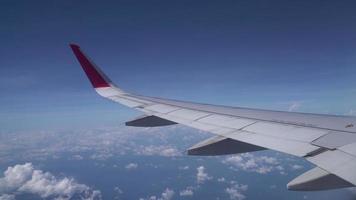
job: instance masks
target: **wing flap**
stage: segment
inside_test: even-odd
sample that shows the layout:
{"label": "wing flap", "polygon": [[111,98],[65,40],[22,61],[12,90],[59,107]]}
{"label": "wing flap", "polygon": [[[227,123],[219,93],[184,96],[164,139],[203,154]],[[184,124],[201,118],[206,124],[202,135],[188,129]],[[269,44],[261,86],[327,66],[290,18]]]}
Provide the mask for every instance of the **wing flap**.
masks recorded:
{"label": "wing flap", "polygon": [[328,149],[335,149],[346,145],[352,143],[356,142],[356,134],[352,133],[347,133],[331,131],[327,134],[326,134],[319,138],[313,141],[312,144],[319,146],[324,147]]}
{"label": "wing flap", "polygon": [[334,174],[339,177],[354,185],[356,185],[356,175],[355,171],[356,167],[356,157],[353,155],[344,152],[339,150],[330,150],[319,154],[312,157],[308,157],[307,160],[332,174]]}
{"label": "wing flap", "polygon": [[250,152],[254,151],[265,150],[265,148],[249,144],[228,138],[227,138],[220,136],[214,136],[212,137],[207,139],[191,147],[187,150],[189,156],[190,155],[209,156],[218,155],[222,155],[240,153]]}
{"label": "wing flap", "polygon": [[152,127],[165,126],[177,124],[177,123],[161,118],[158,117],[153,115],[149,115],[151,116],[145,116],[139,117],[133,120],[129,121],[125,123],[126,126],[143,127]]}
{"label": "wing flap", "polygon": [[352,187],[353,185],[346,181],[333,174],[330,173],[318,167],[316,167],[299,176],[287,184],[287,188],[290,190],[299,191],[309,191],[324,190],[335,189],[339,188]]}

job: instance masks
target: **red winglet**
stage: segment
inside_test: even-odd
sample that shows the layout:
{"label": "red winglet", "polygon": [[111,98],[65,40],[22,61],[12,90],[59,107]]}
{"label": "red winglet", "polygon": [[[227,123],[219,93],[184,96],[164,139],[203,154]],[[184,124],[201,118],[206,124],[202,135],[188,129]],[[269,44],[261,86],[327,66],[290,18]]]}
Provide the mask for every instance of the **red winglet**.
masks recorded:
{"label": "red winglet", "polygon": [[105,74],[101,72],[99,68],[97,68],[95,64],[83,53],[78,45],[74,44],[70,44],[70,46],[72,50],[82,67],[87,76],[94,88],[109,87],[110,87],[109,83],[111,82],[106,76]]}

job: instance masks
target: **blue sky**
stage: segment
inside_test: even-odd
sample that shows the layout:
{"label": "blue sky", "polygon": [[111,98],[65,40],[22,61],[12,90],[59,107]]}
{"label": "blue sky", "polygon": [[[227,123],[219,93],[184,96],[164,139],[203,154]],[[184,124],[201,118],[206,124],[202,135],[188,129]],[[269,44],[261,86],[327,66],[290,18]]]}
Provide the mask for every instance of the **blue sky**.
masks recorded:
{"label": "blue sky", "polygon": [[1,92],[0,105],[0,124],[2,131],[67,129],[89,127],[114,126],[139,113],[104,100],[95,94],[69,48],[67,43],[74,42],[80,44],[90,57],[119,85],[125,89],[148,95],[219,104],[310,112],[341,114],[352,113],[356,106],[356,47],[356,18],[354,1],[193,1],[116,1],[101,3],[94,1],[39,1],[35,3],[27,1],[1,1],[0,6],[0,88]]}

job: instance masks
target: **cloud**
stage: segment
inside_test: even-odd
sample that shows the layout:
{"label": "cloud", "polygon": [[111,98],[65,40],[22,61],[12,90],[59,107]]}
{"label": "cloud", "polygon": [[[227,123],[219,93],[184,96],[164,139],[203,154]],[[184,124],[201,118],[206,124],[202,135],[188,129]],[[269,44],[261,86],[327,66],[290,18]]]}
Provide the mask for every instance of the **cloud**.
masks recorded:
{"label": "cloud", "polygon": [[205,171],[205,167],[203,166],[199,166],[197,169],[197,173],[196,178],[197,176],[197,182],[200,183],[198,184],[203,183],[208,180],[212,179],[212,177],[208,175]]}
{"label": "cloud", "polygon": [[302,102],[294,101],[296,102],[292,102],[290,105],[289,104],[288,111],[292,112],[290,111],[295,111],[299,109],[302,105]]}
{"label": "cloud", "polygon": [[354,109],[350,109],[349,111],[345,113],[345,115],[349,115],[354,116],[356,115],[356,111]]}
{"label": "cloud", "polygon": [[168,157],[180,156],[182,154],[175,148],[170,146],[164,145],[151,145],[147,146],[141,146],[141,148],[137,148],[137,149],[136,153],[139,155],[156,155]]}
{"label": "cloud", "polygon": [[73,155],[72,158],[74,160],[83,160],[84,159],[83,156],[76,154],[77,155]]}
{"label": "cloud", "polygon": [[291,164],[291,168],[294,170],[298,170],[303,169],[303,166],[296,164],[292,165]]}
{"label": "cloud", "polygon": [[181,170],[188,170],[189,168],[189,166],[187,164],[186,166],[182,166],[177,169]]}
{"label": "cloud", "polygon": [[278,187],[275,185],[270,185],[270,189],[276,189]]}
{"label": "cloud", "polygon": [[180,196],[193,196],[194,193],[192,188],[191,187],[187,187],[187,188],[181,191],[180,192]]}
{"label": "cloud", "polygon": [[171,200],[173,197],[175,193],[174,190],[167,188],[162,192],[160,197],[155,196],[151,196],[147,198],[139,198],[139,200]]}
{"label": "cloud", "polygon": [[93,190],[87,186],[83,184],[78,183],[72,178],[65,177],[60,179],[56,178],[55,176],[48,172],[43,172],[42,170],[34,169],[32,163],[21,164],[13,166],[8,167],[4,173],[4,177],[0,179],[0,192],[2,199],[9,198],[15,194],[28,193],[37,195],[42,198],[65,199],[70,199],[76,197],[82,199],[90,200],[97,199],[101,199],[101,193],[97,190]]}
{"label": "cloud", "polygon": [[175,192],[172,190],[168,188],[166,188],[166,190],[161,194],[162,198],[162,200],[171,200],[173,197]]}
{"label": "cloud", "polygon": [[99,161],[104,161],[114,156],[110,153],[104,152],[97,152],[89,157],[91,158],[91,159]]}
{"label": "cloud", "polygon": [[235,184],[230,187],[226,188],[225,191],[229,196],[231,200],[242,200],[246,198],[246,196],[241,192],[247,191],[248,187],[247,185],[239,184]]}
{"label": "cloud", "polygon": [[[188,135],[191,139],[188,141],[193,143],[207,136],[196,130],[187,128],[180,126],[175,126],[163,128],[136,128],[121,126],[112,128],[105,128],[86,130],[62,131],[21,131],[10,134],[4,131],[0,131],[1,144],[0,145],[0,160],[8,162],[16,162],[20,160],[31,160],[33,161],[42,160],[56,156],[72,155],[69,159],[73,160],[82,158],[85,159],[89,158],[98,161],[104,161],[111,158],[123,155],[133,155],[156,156],[172,157],[181,156],[186,148],[186,143],[177,142],[177,138],[182,138]],[[16,157],[10,155],[16,150]]]}
{"label": "cloud", "polygon": [[123,191],[120,187],[116,186],[115,188],[114,186],[114,192],[115,194],[114,199],[122,199],[120,198],[123,193]]}
{"label": "cloud", "polygon": [[279,171],[283,171],[284,169],[283,167],[279,165],[280,162],[275,158],[274,157],[264,156],[253,156],[255,155],[248,153],[244,153],[246,154],[234,155],[224,159],[223,163],[231,165],[236,168],[239,169],[250,172],[254,172],[262,174],[265,174],[275,170]]}
{"label": "cloud", "polygon": [[122,189],[117,186],[115,188],[114,186],[114,191],[118,193],[119,194],[123,194],[123,193]]}
{"label": "cloud", "polygon": [[0,200],[15,200],[15,195],[4,194],[0,196]]}
{"label": "cloud", "polygon": [[138,166],[138,164],[134,163],[130,163],[128,164],[124,167],[128,170],[132,170],[137,168]]}
{"label": "cloud", "polygon": [[227,180],[223,177],[217,179],[219,183],[220,182],[225,182]]}

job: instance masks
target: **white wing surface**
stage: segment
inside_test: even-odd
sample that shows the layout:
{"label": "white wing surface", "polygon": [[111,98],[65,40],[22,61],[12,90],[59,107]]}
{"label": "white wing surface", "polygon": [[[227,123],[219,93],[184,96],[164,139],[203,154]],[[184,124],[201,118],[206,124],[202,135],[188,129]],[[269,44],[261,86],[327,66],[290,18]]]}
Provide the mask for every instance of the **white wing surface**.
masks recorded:
{"label": "white wing surface", "polygon": [[347,116],[326,115],[305,113],[287,112],[213,105],[143,96],[126,92],[114,85],[111,81],[83,52],[78,45],[70,44],[71,48],[96,91],[99,95],[129,107],[142,111],[145,115],[126,123],[130,126],[152,127],[176,124],[181,124],[215,134],[215,136],[199,143],[187,150],[189,155],[217,155],[239,153],[269,149],[304,158],[317,166],[288,183],[288,189],[295,190],[322,190],[356,186],[356,125],[356,118]]}

